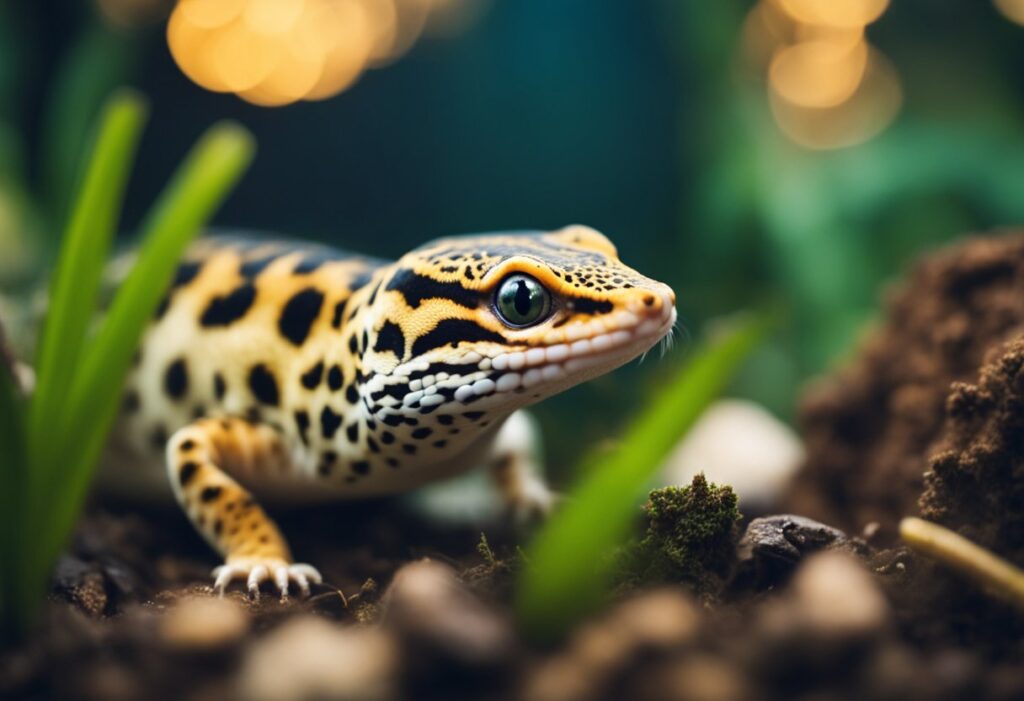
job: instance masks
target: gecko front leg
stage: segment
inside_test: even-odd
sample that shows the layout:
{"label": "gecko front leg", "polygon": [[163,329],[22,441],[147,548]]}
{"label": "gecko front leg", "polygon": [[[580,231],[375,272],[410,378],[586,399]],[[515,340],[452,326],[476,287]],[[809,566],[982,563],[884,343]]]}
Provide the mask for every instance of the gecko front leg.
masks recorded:
{"label": "gecko front leg", "polygon": [[245,579],[251,596],[258,598],[260,584],[269,579],[274,583],[283,598],[287,597],[290,582],[294,581],[305,596],[309,593],[309,583],[322,581],[319,572],[310,565],[293,563],[289,547],[277,526],[256,502],[252,494],[231,476],[256,475],[264,471],[285,469],[288,459],[280,434],[271,427],[234,418],[199,420],[177,431],[169,441],[167,449],[168,475],[177,500],[197,530],[225,559],[225,563],[213,571],[215,589],[221,594],[233,579]]}
{"label": "gecko front leg", "polygon": [[525,411],[520,410],[509,416],[496,435],[489,461],[490,475],[505,505],[517,522],[526,523],[542,519],[550,513],[557,501],[557,496],[549,487],[543,478],[539,462],[540,448],[539,444],[540,432],[532,417]]}

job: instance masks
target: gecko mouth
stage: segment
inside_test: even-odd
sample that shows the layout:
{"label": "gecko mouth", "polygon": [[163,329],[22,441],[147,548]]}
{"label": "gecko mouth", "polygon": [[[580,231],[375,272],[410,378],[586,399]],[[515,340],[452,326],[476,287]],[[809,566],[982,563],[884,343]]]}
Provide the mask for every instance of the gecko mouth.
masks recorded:
{"label": "gecko mouth", "polygon": [[552,394],[613,369],[646,352],[669,334],[676,320],[676,311],[672,305],[665,305],[658,313],[643,315],[626,312],[601,322],[602,327],[586,326],[565,328],[552,344],[485,357],[474,350],[452,361],[433,362],[418,360],[400,366],[388,375],[378,375],[372,379],[370,405],[379,418],[417,412],[425,415],[449,404],[466,406],[484,400],[487,405],[500,396],[542,389],[544,394]]}
{"label": "gecko mouth", "polygon": [[648,350],[671,332],[677,317],[675,307],[666,307],[667,311],[657,316],[641,320],[634,315],[630,323],[589,337],[526,350],[503,353],[490,359],[491,376],[460,386],[453,395],[456,400],[466,403],[493,393],[507,393],[544,384],[560,385],[569,380],[573,384],[623,364]]}

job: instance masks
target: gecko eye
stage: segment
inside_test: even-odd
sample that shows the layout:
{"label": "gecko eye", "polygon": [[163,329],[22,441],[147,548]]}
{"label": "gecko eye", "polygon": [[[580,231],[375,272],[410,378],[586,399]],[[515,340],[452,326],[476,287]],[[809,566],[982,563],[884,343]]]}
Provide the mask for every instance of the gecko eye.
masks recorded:
{"label": "gecko eye", "polygon": [[508,325],[514,327],[524,327],[538,323],[547,317],[551,309],[551,298],[547,290],[535,279],[523,274],[513,274],[503,281],[497,291],[495,303],[499,316]]}

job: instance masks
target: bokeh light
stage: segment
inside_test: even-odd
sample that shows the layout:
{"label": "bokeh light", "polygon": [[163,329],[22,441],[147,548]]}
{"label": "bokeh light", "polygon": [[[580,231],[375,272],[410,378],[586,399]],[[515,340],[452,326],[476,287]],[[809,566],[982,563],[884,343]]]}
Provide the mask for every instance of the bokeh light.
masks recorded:
{"label": "bokeh light", "polygon": [[888,0],[762,0],[749,13],[743,29],[743,50],[746,60],[766,75],[771,111],[780,130],[793,141],[807,148],[820,149],[842,148],[861,143],[883,131],[897,115],[902,102],[902,90],[895,68],[865,37],[865,26],[881,17],[888,6]]}
{"label": "bokeh light", "polygon": [[1018,24],[1024,25],[1024,0],[992,0],[997,10],[1008,19]]}
{"label": "bokeh light", "polygon": [[882,15],[889,5],[889,0],[777,0],[782,9],[795,20],[806,24],[848,28],[861,28],[875,21]]}
{"label": "bokeh light", "polygon": [[231,92],[252,103],[264,106],[281,106],[304,100],[319,100],[331,97],[351,86],[365,70],[390,64],[408,51],[428,28],[437,27],[439,33],[449,34],[470,24],[487,4],[482,0],[179,0],[167,25],[167,39],[173,58],[184,73],[197,84],[214,92]]}

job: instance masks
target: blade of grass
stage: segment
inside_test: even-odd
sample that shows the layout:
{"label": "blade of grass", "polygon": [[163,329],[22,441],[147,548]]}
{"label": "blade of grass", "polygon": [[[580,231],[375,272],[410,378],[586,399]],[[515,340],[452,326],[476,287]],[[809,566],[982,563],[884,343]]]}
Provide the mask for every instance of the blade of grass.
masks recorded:
{"label": "blade of grass", "polygon": [[539,639],[551,639],[599,605],[606,592],[612,550],[628,536],[643,490],[668,453],[710,403],[721,392],[742,361],[758,344],[772,324],[766,315],[743,320],[736,327],[700,347],[670,384],[657,394],[631,426],[613,453],[591,460],[579,485],[572,490],[565,506],[552,517],[527,550],[527,561],[517,589],[517,614],[527,632]]}
{"label": "blade of grass", "polygon": [[[146,115],[145,103],[133,93],[121,93],[110,100],[103,110],[98,131],[78,194],[69,219],[51,282],[48,312],[43,326],[36,365],[37,385],[29,407],[27,445],[32,465],[33,482],[45,479],[63,442],[62,417],[67,390],[76,372],[87,328],[94,314],[104,263],[111,247],[132,160]],[[33,505],[40,496],[36,487],[30,487]]]}
{"label": "blade of grass", "polygon": [[113,300],[110,309],[90,345],[86,348],[67,397],[67,434],[76,451],[67,455],[68,463],[59,479],[49,485],[53,491],[54,507],[40,536],[45,563],[56,557],[77,517],[91,477],[120,404],[120,389],[144,330],[169,286],[185,248],[221,204],[251,162],[255,150],[251,134],[240,126],[226,123],[213,126],[199,141],[162,194],[142,226],[143,234],[137,261]]}

